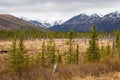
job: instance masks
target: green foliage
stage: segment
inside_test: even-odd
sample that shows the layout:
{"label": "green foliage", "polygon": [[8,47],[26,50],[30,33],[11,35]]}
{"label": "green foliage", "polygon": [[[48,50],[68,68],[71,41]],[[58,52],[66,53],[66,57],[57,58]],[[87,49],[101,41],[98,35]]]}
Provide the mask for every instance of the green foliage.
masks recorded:
{"label": "green foliage", "polygon": [[115,55],[115,41],[113,37],[112,44],[112,52],[111,57],[114,57]]}
{"label": "green foliage", "polygon": [[119,46],[120,39],[120,35],[118,31],[116,32],[116,36],[115,43],[117,49]]}
{"label": "green foliage", "polygon": [[39,53],[36,55],[35,62],[36,64],[40,64],[41,62],[40,58],[41,60],[41,53]]}
{"label": "green foliage", "polygon": [[120,34],[117,30],[116,35],[115,43],[116,51],[116,55],[120,57]]}
{"label": "green foliage", "polygon": [[68,59],[67,60],[68,64],[71,64],[72,62],[73,50],[73,42],[74,42],[73,38],[74,34],[73,36],[73,31],[71,29],[68,33],[67,37],[69,40],[68,39],[67,43],[69,46],[68,53],[67,51],[68,55]]}
{"label": "green foliage", "polygon": [[45,40],[44,40],[41,47],[42,47],[42,50],[40,54],[39,52],[37,56],[36,54],[36,63],[42,65],[40,66],[45,66],[45,57],[46,49]]}
{"label": "green foliage", "polygon": [[76,54],[75,59],[77,65],[79,62],[79,45],[77,45]]}
{"label": "green foliage", "polygon": [[18,46],[17,52],[16,56],[17,54],[16,58],[17,56],[17,68],[18,72],[20,69],[20,71],[25,69],[23,68],[26,68],[28,64],[28,60],[29,62],[28,58],[29,59],[27,55],[27,52],[24,46],[23,41],[23,36],[21,36]]}
{"label": "green foliage", "polygon": [[47,53],[47,65],[50,65],[55,63],[56,61],[56,54],[55,56],[56,51],[56,47],[55,42],[52,38],[53,37],[51,37],[48,42],[46,53]]}
{"label": "green foliage", "polygon": [[91,62],[92,60],[92,62],[97,61],[101,60],[100,59],[100,50],[98,46],[98,39],[96,31],[96,27],[95,24],[92,28],[91,33],[91,37],[90,35],[91,40],[89,42],[89,46],[86,53],[86,59]]}
{"label": "green foliage", "polygon": [[59,50],[57,51],[58,55],[57,53],[57,60],[56,58],[57,63],[61,63],[62,61],[61,56]]}
{"label": "green foliage", "polygon": [[106,46],[105,54],[106,52],[106,56],[110,56],[111,54],[111,48],[109,44]]}
{"label": "green foliage", "polygon": [[10,63],[11,67],[14,71],[14,72],[18,73],[22,73],[20,72],[26,69],[28,65],[29,59],[27,55],[27,52],[23,44],[23,37],[22,35],[19,41],[18,48],[16,48],[16,38],[15,38],[11,47],[10,51],[9,55],[10,53],[9,57],[10,55]]}
{"label": "green foliage", "polygon": [[78,51],[79,46],[77,44],[77,49],[75,51],[74,46],[75,46],[74,43],[75,42],[74,39],[74,33],[71,29],[68,33],[67,37],[68,39],[67,43],[69,47],[67,53],[68,53],[67,56],[67,63],[70,64],[78,64],[78,58],[79,56],[78,57],[79,53],[79,49]]}
{"label": "green foliage", "polygon": [[45,50],[46,52],[45,48],[46,48],[45,44],[45,40],[44,39],[42,46],[42,52],[40,60],[41,60],[41,65],[44,66],[45,64],[44,65],[45,61]]}
{"label": "green foliage", "polygon": [[[8,40],[12,39],[16,34],[16,38],[19,39],[20,36],[24,34],[24,39],[27,40],[27,39],[30,40],[38,39],[43,38],[49,38],[51,35],[55,38],[68,38],[68,32],[54,32],[56,31],[52,32],[50,31],[46,32],[42,32],[38,30],[0,30],[0,39],[4,40]],[[90,33],[91,32],[74,32],[73,38],[88,38]],[[98,37],[105,37],[109,35],[111,35],[115,32],[104,33],[106,32],[98,32],[99,36],[98,34]]]}
{"label": "green foliage", "polygon": [[105,48],[104,50],[105,47],[103,45],[103,43],[102,43],[100,51],[101,51],[101,56],[104,56],[105,52]]}
{"label": "green foliage", "polygon": [[10,68],[12,68],[15,72],[16,70],[16,66],[17,62],[16,64],[17,59],[16,55],[17,51],[16,44],[16,37],[14,37],[13,42],[11,48],[9,52],[9,58]]}

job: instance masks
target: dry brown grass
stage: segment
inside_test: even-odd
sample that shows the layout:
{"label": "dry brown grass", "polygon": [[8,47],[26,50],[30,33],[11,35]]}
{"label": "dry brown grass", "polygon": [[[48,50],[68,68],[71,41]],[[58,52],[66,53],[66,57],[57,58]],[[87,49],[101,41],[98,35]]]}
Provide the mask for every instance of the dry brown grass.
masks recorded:
{"label": "dry brown grass", "polygon": [[102,59],[100,62],[96,63],[87,63],[76,65],[69,65],[59,64],[54,74],[52,76],[52,72],[53,66],[48,67],[50,68],[45,68],[40,66],[36,64],[32,64],[27,70],[28,71],[23,71],[21,75],[17,74],[11,74],[9,69],[6,64],[5,66],[4,64],[4,68],[3,71],[0,72],[0,80],[120,80],[120,66],[119,68],[120,64],[120,59],[114,58],[109,58],[103,61]]}
{"label": "dry brown grass", "polygon": [[88,76],[84,78],[80,78],[78,75],[78,77],[74,77],[73,80],[120,80],[120,72],[113,72],[106,74],[102,75],[99,77],[92,76]]}
{"label": "dry brown grass", "polygon": [[[27,49],[28,53],[29,56],[32,57],[37,56],[35,55],[41,51],[41,47],[43,40],[43,39],[38,40],[38,39],[34,40],[28,40],[24,41],[25,48]],[[77,44],[79,45],[79,49],[81,61],[79,62],[82,62],[84,58],[83,59],[84,55],[84,54],[86,50],[87,49],[89,44],[89,40],[81,39],[75,39],[75,41],[74,45],[78,45]],[[63,54],[67,51],[69,46],[66,44],[67,39],[54,39],[56,44],[57,49],[59,49],[60,53]],[[12,41],[0,41],[0,50],[9,50],[10,46],[11,48]],[[101,40],[103,41],[99,40],[99,45],[100,47],[102,43],[105,47],[109,41],[109,44],[112,45],[112,42],[109,40],[110,41],[106,40]],[[0,61],[3,61],[8,59],[8,55],[6,54],[0,54]],[[47,43],[48,39],[47,41],[46,39],[46,45]],[[75,48],[77,47],[75,46],[74,46]]]}
{"label": "dry brown grass", "polygon": [[[43,41],[43,39],[38,40],[37,38],[36,40],[31,41],[33,40],[28,40],[24,41],[24,44],[26,48],[28,51],[28,53],[33,55],[39,52],[40,52],[42,43]],[[66,43],[67,39],[54,39],[56,44],[56,46],[60,51],[62,53],[68,49],[68,45]],[[83,39],[75,39],[75,41],[74,45],[78,44],[79,46],[79,51],[81,52],[85,52],[88,47],[89,43],[89,40],[86,40],[86,41]],[[9,50],[10,47],[12,43],[12,41],[0,41],[0,50]],[[103,41],[99,40],[99,45],[100,47],[102,43],[104,47],[105,46],[106,46],[108,42],[110,45],[112,45],[112,42],[109,40],[110,41],[106,40],[101,40]],[[48,41],[47,39],[46,42]]]}
{"label": "dry brown grass", "polygon": [[7,64],[5,63],[7,62],[0,62],[0,64],[2,64],[0,68],[1,72],[0,70],[0,80],[119,80],[120,78],[120,72],[119,74],[120,68],[120,59],[118,58],[107,58],[103,60],[102,61],[102,58],[100,62],[93,63],[91,62],[84,63],[80,63],[77,65],[71,65],[59,64],[53,75],[52,76],[53,65],[45,68],[46,67],[42,67],[37,64],[34,63],[30,65],[26,71],[23,71],[21,75],[17,74],[11,74],[10,69],[9,69]]}
{"label": "dry brown grass", "polygon": [[[39,66],[36,64],[34,64],[30,65],[27,72],[25,71],[23,71],[22,75],[15,75],[10,73],[10,68],[9,70],[7,63],[6,65],[6,61],[8,56],[7,54],[0,54],[0,64],[3,64],[1,65],[0,66],[0,80],[111,80],[120,80],[119,74],[120,68],[120,59],[116,58],[107,58],[103,60],[103,59],[98,63],[84,63],[82,59],[82,57],[80,57],[80,60],[79,65],[71,65],[59,64],[56,71],[55,72],[53,76],[52,73],[53,66],[50,66],[50,68],[46,68]],[[39,40],[34,40],[36,41],[29,40],[25,41],[24,44],[27,50],[28,50],[28,54],[31,56],[35,56],[37,53],[41,51],[41,47],[43,39]],[[56,46],[60,51],[62,53],[68,49],[68,45],[66,45],[66,39],[55,39]],[[80,53],[82,53],[85,52],[88,46],[89,42],[87,39],[86,43],[83,39],[75,39],[75,44],[79,44],[79,49]],[[1,41],[0,44],[0,50],[9,50],[10,47],[12,42],[10,41]],[[104,41],[99,41],[99,45],[100,47],[102,43],[105,47],[106,46],[108,42],[109,42],[112,47],[112,42],[107,40],[102,40]],[[83,54],[80,54],[80,55],[81,56]]]}
{"label": "dry brown grass", "polygon": [[75,65],[63,66],[63,65],[58,67],[58,68],[55,73],[53,77],[54,77],[55,80],[65,80],[63,79],[68,80],[111,80],[109,79],[114,80],[120,80],[120,75],[119,70],[120,72],[120,66],[119,68],[120,64],[120,59],[114,58],[109,58],[103,61],[102,59],[100,62],[96,63],[90,63],[88,62],[83,64]]}

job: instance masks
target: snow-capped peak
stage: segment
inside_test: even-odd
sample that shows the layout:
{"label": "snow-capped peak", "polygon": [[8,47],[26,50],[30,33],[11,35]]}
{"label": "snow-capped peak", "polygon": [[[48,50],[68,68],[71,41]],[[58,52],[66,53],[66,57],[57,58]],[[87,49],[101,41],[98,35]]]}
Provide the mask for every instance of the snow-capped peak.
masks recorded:
{"label": "snow-capped peak", "polygon": [[105,17],[116,18],[116,17],[120,17],[120,11],[116,11],[106,15],[105,16]]}
{"label": "snow-capped peak", "polygon": [[86,13],[81,13],[79,16],[83,17],[88,16]]}
{"label": "snow-capped peak", "polygon": [[42,26],[43,25],[47,28],[52,27],[50,26],[61,25],[63,22],[64,24],[64,21],[60,19],[60,20],[49,22],[51,21],[46,20],[42,22]]}
{"label": "snow-capped peak", "polygon": [[93,14],[90,16],[96,18],[101,17],[99,15],[95,13],[96,14]]}
{"label": "snow-capped peak", "polygon": [[81,14],[73,18],[74,19],[83,20],[90,17],[88,16],[90,15],[88,15],[84,13]]}
{"label": "snow-capped peak", "polygon": [[116,11],[114,13],[118,16],[116,17],[120,17],[120,11]]}
{"label": "snow-capped peak", "polygon": [[64,21],[60,19],[61,20],[57,20],[52,22],[46,22],[51,24],[51,26],[60,25],[63,23],[64,23]]}
{"label": "snow-capped peak", "polygon": [[120,11],[114,11],[116,12],[112,12],[115,13],[120,13]]}

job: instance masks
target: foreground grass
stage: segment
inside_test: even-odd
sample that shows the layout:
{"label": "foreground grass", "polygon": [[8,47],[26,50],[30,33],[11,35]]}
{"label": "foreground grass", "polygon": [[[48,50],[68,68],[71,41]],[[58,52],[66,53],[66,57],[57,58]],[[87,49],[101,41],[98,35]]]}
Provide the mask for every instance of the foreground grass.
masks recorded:
{"label": "foreground grass", "polygon": [[90,62],[79,63],[78,65],[72,65],[58,64],[57,68],[53,74],[52,73],[53,69],[53,65],[52,65],[48,67],[43,67],[35,63],[30,64],[28,68],[20,73],[19,72],[17,73],[12,73],[10,69],[9,69],[7,64],[5,63],[7,62],[2,63],[1,61],[2,66],[0,66],[0,80],[103,80],[103,79],[107,80],[111,79],[115,80],[119,80],[120,79],[119,75],[120,75],[118,72],[120,72],[120,59],[116,58],[109,58],[111,57],[107,58],[103,60],[102,58],[100,62],[98,62],[94,63]]}

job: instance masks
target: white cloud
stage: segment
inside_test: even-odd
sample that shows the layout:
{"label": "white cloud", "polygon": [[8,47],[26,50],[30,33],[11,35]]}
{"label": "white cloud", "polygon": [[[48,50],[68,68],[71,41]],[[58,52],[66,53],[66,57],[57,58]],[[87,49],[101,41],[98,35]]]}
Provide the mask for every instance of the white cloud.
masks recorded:
{"label": "white cloud", "polygon": [[105,14],[109,12],[115,11],[116,10],[120,10],[120,0],[1,0],[0,3],[0,13],[6,13],[11,14],[17,16],[23,16],[29,18],[31,18],[39,20],[57,20],[62,19],[66,20],[70,18],[75,15],[77,15],[81,13],[85,13],[89,14],[94,13]]}

